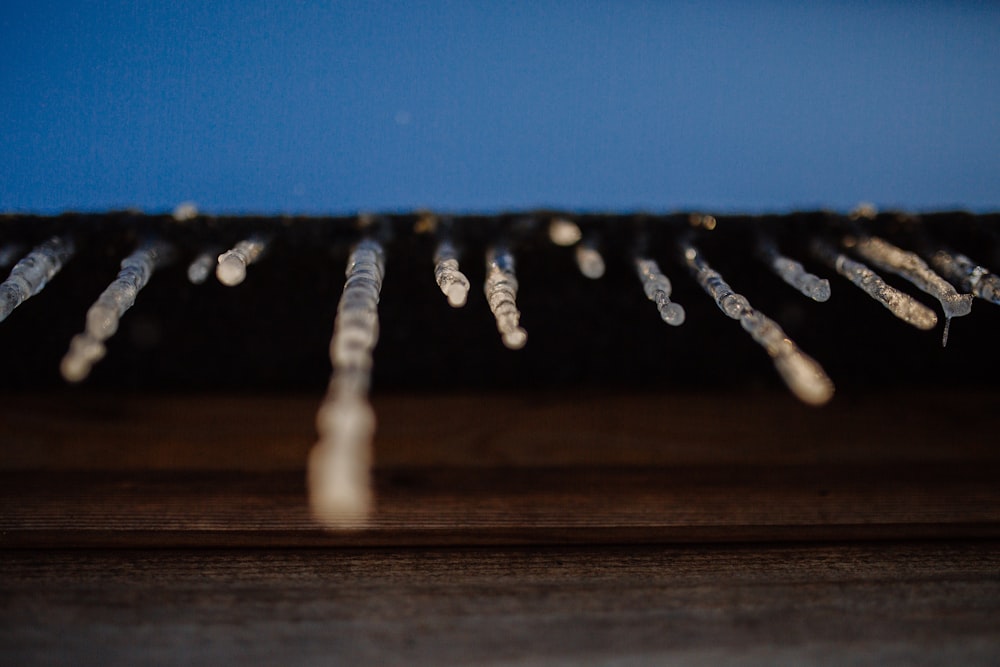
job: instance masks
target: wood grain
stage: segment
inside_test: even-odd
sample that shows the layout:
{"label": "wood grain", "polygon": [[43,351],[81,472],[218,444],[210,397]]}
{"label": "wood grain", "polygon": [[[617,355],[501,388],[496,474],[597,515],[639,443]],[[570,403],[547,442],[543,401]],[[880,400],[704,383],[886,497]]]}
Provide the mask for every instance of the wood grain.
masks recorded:
{"label": "wood grain", "polygon": [[404,468],[381,470],[377,476],[378,510],[367,528],[356,532],[323,532],[311,521],[305,502],[304,473],[146,472],[25,472],[0,474],[0,545],[9,547],[78,546],[261,546],[599,543],[1000,537],[1000,497],[996,483],[1000,466],[954,464],[897,466],[890,475],[877,466],[835,466],[620,468]]}
{"label": "wood grain", "polygon": [[[503,394],[376,394],[373,399],[378,419],[375,452],[378,466],[569,466],[778,465],[858,463],[892,466],[905,463],[1000,462],[1000,448],[994,444],[1000,393],[993,391],[872,393],[841,396],[821,410],[804,406],[785,392],[600,394],[581,392]],[[128,395],[70,391],[65,393],[5,395],[0,398],[0,470],[301,470],[316,436],[314,422],[321,395]]]}
{"label": "wood grain", "polygon": [[1000,648],[1000,547],[997,543],[927,543],[687,547],[336,550],[32,551],[4,553],[0,582],[0,663],[97,665],[396,664],[419,665],[630,665],[634,664],[753,665],[993,665]]}

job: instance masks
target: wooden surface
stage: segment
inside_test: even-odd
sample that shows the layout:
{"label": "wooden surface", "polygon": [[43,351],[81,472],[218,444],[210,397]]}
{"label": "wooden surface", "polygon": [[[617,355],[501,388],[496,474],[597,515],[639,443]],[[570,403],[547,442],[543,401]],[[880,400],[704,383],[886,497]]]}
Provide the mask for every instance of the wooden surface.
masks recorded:
{"label": "wooden surface", "polygon": [[378,511],[367,530],[348,533],[323,532],[308,518],[302,463],[312,441],[312,416],[319,397],[112,397],[72,393],[5,397],[0,411],[0,664],[518,664],[984,664],[1000,663],[1000,457],[995,444],[997,394],[900,394],[893,396],[840,397],[827,410],[808,410],[783,396],[646,395],[626,396],[385,396],[376,398]]}
{"label": "wooden surface", "polygon": [[753,665],[995,665],[1000,649],[1000,554],[996,543],[870,543],[839,545],[521,548],[465,550],[299,550],[21,551],[4,553],[0,582],[0,658],[1,664],[150,665],[386,665],[635,665],[640,664]]}
{"label": "wooden surface", "polygon": [[9,473],[0,476],[0,544],[8,547],[375,546],[591,543],[717,542],[913,538],[1000,538],[1000,466],[949,465],[899,466],[889,477],[882,469],[863,466],[662,468],[404,468],[379,472],[378,509],[369,526],[361,531],[325,532],[312,522],[307,510],[304,473],[140,472]]}

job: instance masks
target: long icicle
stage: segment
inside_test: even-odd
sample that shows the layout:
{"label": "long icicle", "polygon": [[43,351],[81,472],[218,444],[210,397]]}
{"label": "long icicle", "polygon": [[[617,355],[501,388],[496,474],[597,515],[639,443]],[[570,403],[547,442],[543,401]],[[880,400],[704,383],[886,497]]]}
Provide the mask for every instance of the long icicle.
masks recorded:
{"label": "long icicle", "polygon": [[971,311],[973,295],[969,294],[959,294],[952,285],[936,273],[915,253],[904,250],[879,237],[869,236],[847,237],[844,241],[845,246],[852,248],[863,258],[884,270],[894,273],[910,282],[923,291],[935,297],[941,304],[946,320],[941,345],[946,347],[952,318],[968,315]]}
{"label": "long icicle", "polygon": [[173,254],[171,246],[164,241],[151,240],[143,243],[120,263],[121,268],[115,280],[106,288],[87,312],[85,330],[71,340],[70,347],[61,364],[61,373],[67,381],[76,383],[86,379],[93,366],[107,354],[104,342],[117,332],[121,318],[134,304],[138,293],[145,287],[155,270],[167,262]]}
{"label": "long icicle", "polygon": [[717,305],[728,317],[738,320],[743,328],[764,348],[772,359],[777,371],[793,394],[805,403],[812,405],[821,405],[829,401],[834,392],[834,385],[820,365],[798,348],[777,323],[758,311],[754,310],[747,299],[733,290],[718,272],[712,269],[693,245],[683,240],[679,245],[683,259],[698,283],[715,301]]}
{"label": "long icicle", "polygon": [[14,309],[26,300],[39,293],[73,255],[75,251],[74,241],[69,237],[53,237],[33,249],[30,253],[15,264],[8,277],[0,286],[0,322],[6,319]]}
{"label": "long icicle", "polygon": [[308,482],[312,511],[315,518],[329,529],[362,528],[373,508],[374,498],[371,484],[372,446],[376,424],[374,412],[368,400],[373,351],[379,335],[378,307],[385,266],[382,245],[373,239],[367,237],[355,246],[347,264],[345,284],[338,305],[330,351],[333,370],[328,390],[317,414],[318,441],[309,455]]}
{"label": "long icicle", "polygon": [[889,285],[877,274],[863,263],[853,260],[829,243],[815,238],[811,246],[811,251],[816,258],[827,265],[881,304],[899,319],[917,328],[924,330],[931,330],[937,325],[938,319],[934,311],[907,294]]}

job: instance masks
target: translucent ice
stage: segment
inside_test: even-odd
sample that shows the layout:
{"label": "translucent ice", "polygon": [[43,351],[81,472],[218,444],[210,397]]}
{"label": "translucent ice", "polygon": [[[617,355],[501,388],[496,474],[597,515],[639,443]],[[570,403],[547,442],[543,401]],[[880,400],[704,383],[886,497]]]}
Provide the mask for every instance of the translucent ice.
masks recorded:
{"label": "translucent ice", "polygon": [[822,368],[816,361],[801,351],[776,322],[752,308],[746,298],[734,292],[724,280],[720,274],[712,269],[694,246],[687,242],[681,242],[680,247],[683,256],[693,276],[726,315],[739,321],[744,330],[767,351],[782,379],[797,398],[811,405],[820,405],[829,401],[834,392],[834,385]]}
{"label": "translucent ice", "polygon": [[872,236],[861,237],[845,239],[845,245],[852,247],[862,257],[882,269],[896,274],[912,283],[921,290],[935,297],[942,306],[946,319],[942,345],[946,345],[951,318],[968,315],[971,311],[973,294],[959,294],[951,284],[932,270],[917,254],[902,249],[880,238]]}
{"label": "translucent ice", "polygon": [[804,295],[818,302],[826,302],[830,297],[830,282],[806,271],[802,264],[781,254],[772,240],[762,237],[758,242],[757,251],[762,260],[784,281]]}
{"label": "translucent ice", "polygon": [[258,259],[267,247],[268,239],[261,235],[253,235],[239,242],[231,249],[219,255],[216,276],[221,283],[230,287],[238,285],[245,280],[248,266]]}
{"label": "translucent ice", "polygon": [[638,275],[647,298],[655,303],[663,321],[672,326],[680,326],[685,320],[686,315],[684,309],[679,304],[672,302],[669,298],[672,292],[672,286],[668,278],[662,273],[654,260],[645,258],[635,258],[635,264]]}
{"label": "translucent ice", "polygon": [[434,272],[436,282],[452,307],[461,307],[466,304],[470,287],[470,283],[466,276],[459,270],[458,253],[450,239],[445,238],[440,241],[434,256],[435,267]]}
{"label": "translucent ice", "polygon": [[375,416],[368,400],[373,351],[379,335],[378,305],[384,272],[384,255],[381,245],[373,239],[365,239],[355,246],[348,261],[345,284],[338,306],[330,348],[330,355],[333,371],[328,389],[317,415],[318,441],[309,456],[308,481],[312,511],[315,518],[329,528],[345,529],[363,527],[374,505],[371,484],[372,444],[375,430]]}
{"label": "translucent ice", "polygon": [[516,305],[516,297],[518,289],[518,282],[516,278],[514,258],[509,249],[504,246],[494,246],[488,250],[486,258],[486,277],[484,290],[489,306],[495,317],[498,331],[501,335],[504,345],[510,349],[520,349],[526,344],[527,332],[519,326],[520,313]]}
{"label": "translucent ice", "polygon": [[930,330],[936,326],[938,319],[933,311],[909,295],[889,285],[879,276],[864,264],[848,257],[826,242],[815,239],[811,247],[813,254],[821,261],[861,289],[867,294],[880,303],[898,318],[922,330]]}
{"label": "translucent ice", "polygon": [[121,269],[116,278],[104,291],[87,312],[85,329],[83,333],[74,337],[61,365],[61,372],[68,382],[80,382],[88,376],[94,364],[105,356],[104,342],[117,331],[121,318],[128,309],[132,307],[138,294],[148,282],[154,271],[168,261],[172,253],[170,246],[160,241],[149,241],[141,245],[121,262]]}
{"label": "translucent ice", "polygon": [[8,277],[0,286],[0,322],[6,319],[16,307],[29,298],[39,293],[73,255],[75,248],[72,238],[67,237],[53,237],[36,247],[27,255],[15,264]]}
{"label": "translucent ice", "polygon": [[741,295],[733,291],[718,272],[714,271],[705,261],[695,247],[687,242],[681,242],[680,247],[683,257],[696,280],[709,295],[713,298],[720,309],[730,318],[738,319],[744,311],[750,308],[749,302]]}
{"label": "translucent ice", "polygon": [[944,250],[939,250],[931,256],[931,265],[945,277],[959,285],[965,291],[970,292],[979,298],[1000,305],[1000,277],[962,254]]}

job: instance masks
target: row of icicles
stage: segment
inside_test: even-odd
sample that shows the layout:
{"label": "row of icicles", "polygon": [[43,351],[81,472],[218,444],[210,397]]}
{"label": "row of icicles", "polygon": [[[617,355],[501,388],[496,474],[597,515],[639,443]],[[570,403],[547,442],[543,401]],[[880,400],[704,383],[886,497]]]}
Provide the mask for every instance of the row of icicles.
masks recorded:
{"label": "row of icicles", "polygon": [[[371,486],[375,416],[368,399],[373,353],[378,337],[378,304],[385,268],[384,249],[376,233],[354,245],[346,269],[346,280],[338,306],[330,349],[333,374],[317,418],[318,441],[310,455],[308,477],[313,515],[329,528],[363,527],[375,504]],[[900,319],[924,331],[937,326],[937,314],[910,295],[887,284],[868,264],[903,278],[940,301],[946,320],[943,341],[946,345],[950,319],[969,314],[974,296],[1000,304],[1000,278],[964,255],[939,248],[926,260],[881,238],[861,233],[843,236],[839,245],[816,238],[810,248],[813,257],[864,291]],[[677,253],[694,278],[725,315],[735,320],[770,356],[778,373],[794,395],[807,404],[822,405],[831,399],[835,387],[820,365],[799,349],[775,321],[753,308],[746,297],[733,290],[687,234],[677,241]],[[84,331],[73,338],[59,368],[67,382],[81,382],[106,352],[105,343],[117,330],[121,318],[157,269],[175,258],[176,251],[167,241],[146,238],[121,263],[121,271],[87,311]],[[39,293],[75,253],[74,238],[65,234],[43,242],[19,259],[0,288],[0,322],[25,300]],[[484,292],[503,344],[513,350],[523,348],[529,335],[520,325],[515,257],[509,245],[497,243],[487,250]],[[249,266],[265,255],[271,237],[255,233],[226,251],[210,250],[201,253],[188,265],[188,279],[199,285],[213,273],[222,284],[233,287],[243,282]],[[754,252],[779,277],[807,297],[822,303],[830,298],[830,282],[807,271],[801,263],[782,254],[774,240],[761,235]],[[441,225],[433,261],[433,278],[452,307],[463,307],[472,285],[460,268],[460,247]],[[579,226],[567,218],[554,218],[548,226],[549,238],[557,245],[571,247],[581,273],[592,280],[602,278],[605,268],[598,237],[583,235]],[[639,282],[666,325],[681,326],[686,318],[683,306],[671,300],[672,284],[654,259],[639,253],[632,258]],[[0,261],[9,265],[18,254],[12,245],[0,247]]]}

